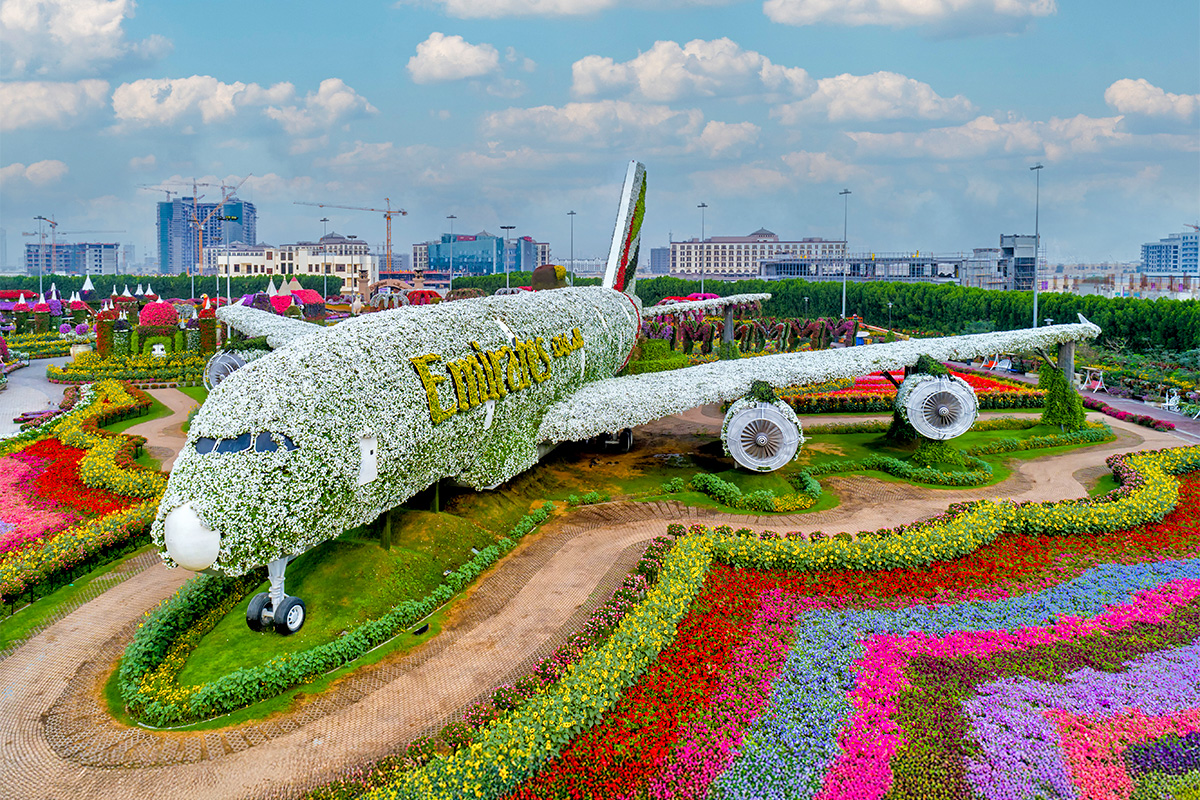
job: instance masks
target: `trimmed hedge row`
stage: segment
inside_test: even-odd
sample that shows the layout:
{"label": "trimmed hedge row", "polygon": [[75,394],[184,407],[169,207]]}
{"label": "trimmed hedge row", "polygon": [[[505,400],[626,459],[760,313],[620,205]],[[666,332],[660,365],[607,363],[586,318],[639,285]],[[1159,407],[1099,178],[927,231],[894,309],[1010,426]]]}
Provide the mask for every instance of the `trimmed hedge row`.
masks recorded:
{"label": "trimmed hedge row", "polygon": [[507,536],[488,546],[452,573],[430,594],[419,600],[404,600],[382,616],[364,623],[337,639],[299,653],[283,656],[252,668],[242,668],[198,687],[178,687],[165,696],[152,696],[146,690],[149,676],[162,664],[175,641],[214,604],[234,592],[246,593],[263,580],[261,571],[237,578],[203,575],[189,582],[182,590],[149,614],[125,652],[120,668],[120,691],[131,716],[155,726],[180,725],[216,716],[265,700],[315,677],[348,664],[430,614],[516,546],[517,542],[550,515],[554,504],[548,503],[520,519]]}
{"label": "trimmed hedge row", "polygon": [[1122,485],[1104,497],[1050,502],[979,501],[953,505],[946,515],[921,523],[814,542],[796,538],[759,540],[735,536],[722,538],[715,543],[717,559],[737,567],[798,571],[855,569],[870,570],[918,567],[967,555],[1003,534],[1050,535],[1073,534],[1099,534],[1159,521],[1177,505],[1178,484],[1171,476],[1200,469],[1200,446],[1111,456],[1107,462]]}
{"label": "trimmed hedge row", "polygon": [[1115,435],[1108,425],[1089,422],[1085,428],[1067,433],[1031,437],[1026,439],[1010,438],[997,440],[970,448],[966,451],[969,456],[977,456],[1036,449],[1040,449],[1086,443],[1097,443],[1114,439]]}

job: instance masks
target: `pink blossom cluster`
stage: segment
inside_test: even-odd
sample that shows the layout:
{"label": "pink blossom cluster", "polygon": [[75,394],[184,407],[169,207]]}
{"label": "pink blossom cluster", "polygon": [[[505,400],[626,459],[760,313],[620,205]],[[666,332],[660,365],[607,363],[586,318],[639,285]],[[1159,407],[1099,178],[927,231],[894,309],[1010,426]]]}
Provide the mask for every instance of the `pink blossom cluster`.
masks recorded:
{"label": "pink blossom cluster", "polygon": [[63,529],[77,518],[72,514],[55,511],[53,502],[33,499],[30,484],[40,474],[45,460],[15,453],[0,458],[0,522],[8,523],[0,537],[0,554],[6,554]]}

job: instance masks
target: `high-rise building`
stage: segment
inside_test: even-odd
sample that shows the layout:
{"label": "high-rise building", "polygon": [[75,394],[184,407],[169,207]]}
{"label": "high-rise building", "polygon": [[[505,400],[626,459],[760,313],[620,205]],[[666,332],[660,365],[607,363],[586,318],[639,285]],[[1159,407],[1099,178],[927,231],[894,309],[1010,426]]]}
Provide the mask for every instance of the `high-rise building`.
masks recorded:
{"label": "high-rise building", "polygon": [[96,275],[109,275],[116,274],[118,270],[119,252],[120,245],[116,243],[60,243],[54,244],[27,244],[25,250],[25,266],[27,275],[43,274]]}
{"label": "high-rise building", "polygon": [[760,261],[779,256],[790,256],[820,258],[836,257],[845,254],[845,242],[811,238],[781,242],[777,234],[763,228],[747,236],[715,236],[701,241],[697,238],[672,242],[670,248],[670,273],[683,278],[696,279],[702,274],[707,278],[734,279],[759,276]]}
{"label": "high-rise building", "polygon": [[650,249],[649,270],[649,274],[664,275],[670,273],[671,255],[671,247],[655,247]]}
{"label": "high-rise building", "polygon": [[[222,205],[219,211],[214,212],[218,204],[197,202],[193,197],[181,197],[168,202],[158,202],[157,207],[157,235],[160,269],[163,273],[175,275],[194,269],[199,265],[199,239],[197,225],[207,217],[208,221],[204,226],[203,249],[236,242],[251,245],[257,244],[257,216],[254,204],[234,197]],[[215,266],[215,262],[206,256],[205,260],[210,272]]]}
{"label": "high-rise building", "polygon": [[1176,275],[1183,276],[1200,274],[1200,232],[1193,231],[1173,234],[1156,242],[1142,244],[1141,272],[1156,275]]}

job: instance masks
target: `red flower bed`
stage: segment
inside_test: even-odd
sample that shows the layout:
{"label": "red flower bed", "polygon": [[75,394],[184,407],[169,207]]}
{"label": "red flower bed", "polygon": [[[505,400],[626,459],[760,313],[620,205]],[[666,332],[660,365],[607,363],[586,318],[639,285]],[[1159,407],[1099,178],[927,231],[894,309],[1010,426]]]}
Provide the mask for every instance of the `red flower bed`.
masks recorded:
{"label": "red flower bed", "polygon": [[[892,394],[896,392],[895,386],[881,372],[855,378],[855,386],[827,393],[831,395]],[[1008,381],[1000,380],[972,373],[951,373],[963,379],[977,391],[1014,392],[1034,388]],[[903,370],[891,373],[898,383],[904,380]]]}
{"label": "red flower bed", "polygon": [[52,437],[36,443],[13,456],[20,459],[25,456],[46,460],[42,472],[33,480],[32,487],[40,497],[71,508],[87,515],[105,515],[115,511],[128,508],[141,500],[135,498],[122,496],[86,486],[79,478],[79,464],[87,451],[65,446],[57,439]]}

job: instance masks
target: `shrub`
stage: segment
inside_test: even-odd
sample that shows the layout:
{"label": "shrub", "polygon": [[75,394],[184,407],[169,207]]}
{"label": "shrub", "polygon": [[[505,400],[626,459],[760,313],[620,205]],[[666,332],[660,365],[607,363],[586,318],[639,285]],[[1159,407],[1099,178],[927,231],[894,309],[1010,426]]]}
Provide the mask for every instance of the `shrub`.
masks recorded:
{"label": "shrub", "polygon": [[1042,415],[1043,424],[1059,426],[1063,431],[1073,431],[1084,427],[1086,417],[1080,395],[1071,387],[1062,371],[1048,362],[1044,362],[1039,369],[1038,378],[1038,387],[1045,391],[1045,408]]}

